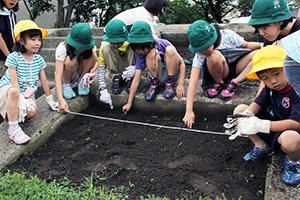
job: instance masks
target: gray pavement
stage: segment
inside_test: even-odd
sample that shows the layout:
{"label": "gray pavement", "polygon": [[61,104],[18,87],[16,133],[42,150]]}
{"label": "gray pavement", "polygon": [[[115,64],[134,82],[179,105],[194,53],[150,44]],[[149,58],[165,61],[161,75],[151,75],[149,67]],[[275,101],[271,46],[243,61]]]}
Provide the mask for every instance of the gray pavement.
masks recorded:
{"label": "gray pavement", "polygon": [[[17,145],[8,138],[7,131],[7,123],[0,123],[0,169],[9,164],[14,162],[20,155],[28,153],[34,150],[41,145],[61,126],[75,117],[74,115],[66,114],[60,114],[50,110],[45,101],[44,95],[37,99],[38,112],[36,116],[31,120],[21,125],[24,131],[32,138],[30,142],[25,145]],[[225,112],[230,114],[235,106],[242,103],[250,104],[254,98],[258,87],[258,82],[252,81],[247,81],[241,84],[234,99],[225,102],[219,99],[210,99],[206,98],[200,86],[200,80],[194,103],[194,111],[198,114],[209,112],[216,112],[214,113]],[[287,186],[281,182],[281,173],[283,169],[283,157],[276,155],[272,157],[272,161],[269,167],[266,179],[265,196],[265,200],[295,200],[300,199],[299,188],[300,186],[294,187]],[[133,104],[132,109],[155,112],[170,112],[184,115],[186,98],[169,100],[164,99],[162,94],[158,95],[157,99],[151,103],[144,100],[144,93],[147,89],[148,80],[144,78],[142,82]],[[158,32],[161,37],[178,42],[178,45],[186,45],[186,32],[189,25],[173,25],[169,26],[162,26],[156,27]],[[98,83],[95,81],[91,88],[91,95],[84,97],[78,97],[68,101],[69,106],[71,111],[80,112],[87,108],[91,102],[91,98],[96,98],[100,107],[109,106],[99,101]],[[46,53],[45,59],[49,67],[49,71],[47,74],[50,84],[53,85],[53,79],[54,65],[53,61],[54,53],[54,46],[45,47],[52,50]],[[238,24],[236,25],[230,25],[230,28],[238,32],[250,41],[254,30],[245,25]],[[115,109],[120,109],[127,102],[128,94],[124,91],[119,95],[111,95],[115,105]],[[53,41],[58,41],[65,38],[70,29],[64,29],[60,30],[53,29],[49,30],[49,37],[59,37],[58,39],[50,38]],[[96,33],[100,35],[97,42],[101,42],[101,33],[102,29],[97,29]],[[188,87],[189,79],[186,79],[184,88]],[[54,88],[51,93],[56,97]],[[108,81],[108,88],[110,88],[110,84]],[[257,41],[258,38],[252,38]]]}

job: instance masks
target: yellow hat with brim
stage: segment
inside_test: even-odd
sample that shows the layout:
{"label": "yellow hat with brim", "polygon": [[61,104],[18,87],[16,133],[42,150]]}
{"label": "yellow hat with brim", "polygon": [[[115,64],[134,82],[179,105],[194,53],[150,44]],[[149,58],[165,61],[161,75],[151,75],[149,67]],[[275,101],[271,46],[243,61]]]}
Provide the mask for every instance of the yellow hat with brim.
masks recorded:
{"label": "yellow hat with brim", "polygon": [[253,80],[259,80],[259,77],[257,76],[257,72],[269,69],[276,68],[283,68],[284,62],[285,56],[286,58],[286,54],[283,49],[283,48],[280,47],[275,45],[269,45],[267,46],[262,48],[254,54],[253,59],[252,57],[253,65],[252,70],[246,75],[246,79]]}
{"label": "yellow hat with brim", "polygon": [[36,23],[31,20],[21,20],[15,25],[14,30],[14,38],[13,42],[15,43],[19,40],[20,36],[20,33],[29,30],[40,30],[42,34],[42,39],[44,39],[45,38],[47,34],[47,30],[45,29],[39,28]]}

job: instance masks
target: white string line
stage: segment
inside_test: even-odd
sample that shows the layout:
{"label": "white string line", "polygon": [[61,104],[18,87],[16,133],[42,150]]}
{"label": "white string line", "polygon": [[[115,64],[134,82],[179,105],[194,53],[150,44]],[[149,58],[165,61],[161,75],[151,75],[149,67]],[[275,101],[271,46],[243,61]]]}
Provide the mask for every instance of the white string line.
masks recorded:
{"label": "white string line", "polygon": [[140,122],[125,120],[118,119],[105,117],[98,116],[87,114],[82,113],[74,112],[69,111],[68,113],[75,115],[83,116],[88,117],[100,119],[106,120],[119,122],[123,123],[136,124],[140,125],[149,126],[153,127],[170,129],[177,130],[188,131],[192,132],[212,134],[223,135],[232,135],[227,133],[221,132],[209,131],[193,129],[179,127],[175,127],[163,125],[153,124],[148,123]]}

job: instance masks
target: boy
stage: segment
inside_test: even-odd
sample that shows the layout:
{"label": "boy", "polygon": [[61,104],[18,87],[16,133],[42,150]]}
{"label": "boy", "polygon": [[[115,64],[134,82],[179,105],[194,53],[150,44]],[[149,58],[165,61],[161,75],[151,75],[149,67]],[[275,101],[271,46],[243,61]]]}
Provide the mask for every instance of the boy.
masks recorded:
{"label": "boy", "polygon": [[286,55],[283,49],[275,45],[268,45],[257,52],[253,57],[253,69],[247,74],[246,78],[252,80],[260,79],[264,82],[265,86],[260,93],[249,106],[242,104],[237,106],[234,111],[234,115],[227,117],[228,123],[223,124],[225,128],[232,128],[227,132],[236,133],[230,137],[231,140],[235,139],[238,135],[245,134],[251,139],[255,146],[252,150],[243,157],[245,161],[255,161],[276,152],[282,151],[287,155],[285,161],[285,168],[282,177],[283,182],[290,185],[297,185],[300,181],[300,137],[299,133],[300,125],[299,121],[300,115],[300,99],[291,86],[285,76],[283,70],[283,62]]}
{"label": "boy", "polygon": [[99,66],[98,75],[100,95],[100,99],[102,102],[110,104],[112,109],[112,102],[111,97],[106,88],[106,83],[105,79],[106,75],[106,66],[107,68],[109,77],[113,78],[112,85],[112,90],[113,94],[120,94],[122,91],[123,79],[127,87],[125,88],[129,94],[130,87],[135,70],[135,64],[136,54],[131,48],[128,42],[127,43],[128,33],[127,28],[125,23],[118,19],[113,19],[107,24],[106,29],[106,33],[103,37],[104,42],[101,45],[99,53]]}
{"label": "boy", "polygon": [[[165,90],[164,97],[167,99],[171,99],[177,94],[179,100],[184,94],[184,85],[185,65],[182,58],[178,53],[176,49],[169,41],[162,39],[154,39],[151,29],[150,25],[146,22],[142,21],[138,21],[132,26],[128,40],[133,50],[137,51],[136,68],[134,78],[130,89],[129,98],[127,104],[123,106],[123,112],[126,113],[130,110],[134,97],[140,83],[141,75],[143,69],[147,68],[149,75],[150,81],[150,85],[149,90],[145,93],[145,98],[147,101],[154,100],[157,94],[162,88],[162,83],[165,83]],[[176,88],[176,77],[179,72],[179,80]]]}

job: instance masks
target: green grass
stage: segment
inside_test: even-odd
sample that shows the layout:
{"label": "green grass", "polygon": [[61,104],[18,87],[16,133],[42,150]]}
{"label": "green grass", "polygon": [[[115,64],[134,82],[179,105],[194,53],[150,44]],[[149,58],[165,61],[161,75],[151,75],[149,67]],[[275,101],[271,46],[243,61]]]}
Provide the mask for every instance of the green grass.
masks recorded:
{"label": "green grass", "polygon": [[[8,173],[4,174],[0,173],[0,200],[23,200],[27,199],[34,200],[40,200],[44,199],[51,200],[66,200],[64,199],[81,200],[99,199],[104,200],[123,200],[130,199],[128,195],[129,189],[123,186],[119,187],[95,187],[93,183],[94,178],[93,174],[82,183],[79,185],[72,183],[66,178],[58,182],[54,181],[48,183],[44,180],[42,180],[36,176],[32,176],[26,177],[26,173]],[[141,200],[166,200],[169,198],[163,197],[163,198],[152,195],[148,195],[148,197],[140,197]],[[201,197],[197,198],[193,198],[191,199],[208,200],[214,200],[208,197]],[[215,200],[227,200],[226,199],[223,193],[221,198],[217,197]],[[134,184],[129,184],[129,188],[134,188]],[[185,197],[177,200],[190,199]]]}

